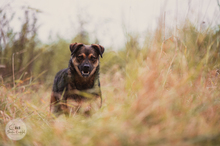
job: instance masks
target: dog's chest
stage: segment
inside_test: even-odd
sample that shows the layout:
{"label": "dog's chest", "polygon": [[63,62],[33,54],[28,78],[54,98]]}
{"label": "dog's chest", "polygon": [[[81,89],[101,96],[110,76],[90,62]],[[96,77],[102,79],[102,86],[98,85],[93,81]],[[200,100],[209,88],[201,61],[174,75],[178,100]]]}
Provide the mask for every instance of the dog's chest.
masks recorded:
{"label": "dog's chest", "polygon": [[93,88],[94,84],[95,83],[91,84],[93,83],[86,83],[88,84],[77,82],[75,83],[70,83],[68,88],[71,90],[75,89],[80,90],[85,90]]}
{"label": "dog's chest", "polygon": [[87,90],[92,89],[94,86],[94,84],[88,83],[87,84],[79,82],[71,82],[70,84],[69,82],[67,89],[68,93],[68,97],[67,97],[68,99],[81,100],[85,99],[85,97],[77,94],[79,93],[74,90],[76,90],[80,91],[87,92]]}
{"label": "dog's chest", "polygon": [[89,81],[84,81],[84,82],[78,79],[79,80],[75,79],[74,80],[70,80],[68,84],[68,90],[73,90],[74,89],[81,90],[85,90],[90,89],[94,87],[94,79],[88,80]]}

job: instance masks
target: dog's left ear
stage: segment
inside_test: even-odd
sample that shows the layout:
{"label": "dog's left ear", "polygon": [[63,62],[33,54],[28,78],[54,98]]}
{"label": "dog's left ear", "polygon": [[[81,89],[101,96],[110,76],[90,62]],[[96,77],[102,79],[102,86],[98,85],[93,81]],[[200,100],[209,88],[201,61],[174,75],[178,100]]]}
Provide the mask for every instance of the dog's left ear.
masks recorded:
{"label": "dog's left ear", "polygon": [[70,47],[71,55],[72,55],[81,47],[85,44],[79,43],[72,43],[71,45],[70,43],[69,49]]}
{"label": "dog's left ear", "polygon": [[98,44],[92,44],[91,46],[98,51],[100,56],[102,57],[102,53],[103,54],[105,49],[104,48],[104,47]]}

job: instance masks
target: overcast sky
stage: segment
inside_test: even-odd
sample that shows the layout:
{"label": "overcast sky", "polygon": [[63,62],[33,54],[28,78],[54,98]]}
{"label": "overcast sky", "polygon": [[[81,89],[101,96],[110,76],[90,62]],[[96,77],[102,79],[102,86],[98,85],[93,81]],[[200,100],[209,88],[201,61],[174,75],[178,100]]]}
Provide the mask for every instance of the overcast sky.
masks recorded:
{"label": "overcast sky", "polygon": [[[88,31],[91,37],[90,40],[94,42],[95,36],[100,40],[100,44],[107,47],[114,46],[112,47],[118,48],[122,47],[126,39],[124,32],[127,31],[133,33],[139,33],[140,37],[144,37],[147,29],[152,29],[156,28],[158,18],[161,13],[166,12],[166,26],[172,27],[176,26],[177,21],[177,28],[186,18],[190,18],[198,27],[204,20],[206,25],[212,24],[213,25],[219,23],[220,14],[220,10],[217,4],[217,0],[168,0],[165,6],[164,4],[166,0],[13,0],[11,4],[12,7],[16,12],[17,17],[22,16],[21,9],[20,11],[21,6],[29,6],[41,10],[43,13],[38,14],[38,24],[41,25],[39,29],[39,37],[43,42],[47,42],[50,33],[53,37],[58,33],[64,38],[68,40],[72,39],[78,31],[79,25],[77,16],[80,16],[82,20],[86,21],[85,29]],[[20,29],[20,25],[18,25],[18,21],[14,21],[12,25],[18,30]],[[10,1],[7,0],[1,0],[0,6],[2,6]],[[161,9],[164,5],[166,9]],[[176,22],[176,16],[178,17]]]}

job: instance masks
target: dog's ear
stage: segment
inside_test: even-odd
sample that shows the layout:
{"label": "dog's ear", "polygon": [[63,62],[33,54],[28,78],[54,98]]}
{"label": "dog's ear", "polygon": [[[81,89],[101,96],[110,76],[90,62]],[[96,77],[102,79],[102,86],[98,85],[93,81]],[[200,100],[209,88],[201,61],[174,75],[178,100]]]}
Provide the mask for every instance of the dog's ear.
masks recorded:
{"label": "dog's ear", "polygon": [[102,58],[102,54],[103,54],[105,49],[104,48],[103,46],[97,44],[93,44],[91,45],[94,49],[98,50],[96,51],[100,53],[99,54]]}
{"label": "dog's ear", "polygon": [[71,53],[71,57],[81,46],[85,45],[81,43],[72,43],[72,45],[71,43],[69,47],[70,49]]}

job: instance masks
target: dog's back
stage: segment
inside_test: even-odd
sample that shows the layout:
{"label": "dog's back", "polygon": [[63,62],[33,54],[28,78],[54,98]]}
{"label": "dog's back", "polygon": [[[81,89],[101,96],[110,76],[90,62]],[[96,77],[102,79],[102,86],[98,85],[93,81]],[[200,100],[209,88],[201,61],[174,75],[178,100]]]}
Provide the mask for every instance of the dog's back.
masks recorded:
{"label": "dog's back", "polygon": [[67,86],[68,82],[68,68],[64,69],[63,69],[59,71],[56,75],[54,80],[53,87],[52,91],[57,93],[62,92],[64,91]]}

